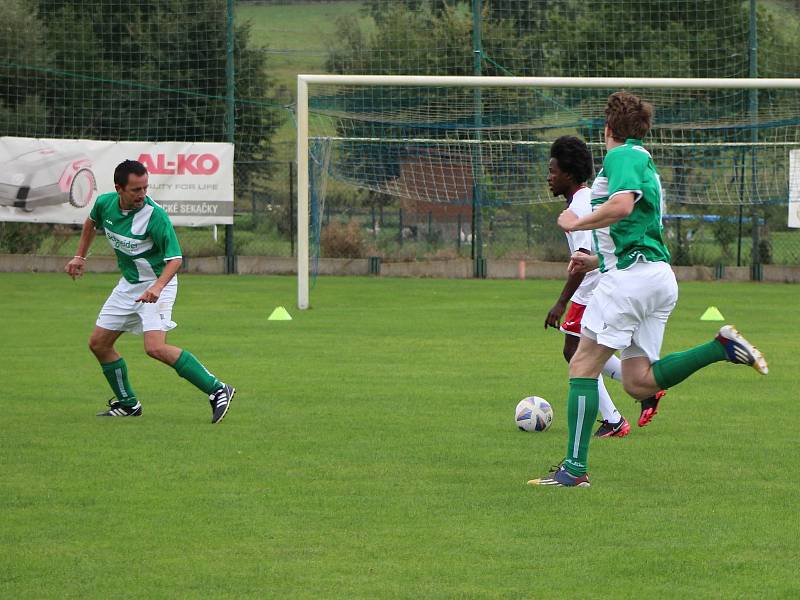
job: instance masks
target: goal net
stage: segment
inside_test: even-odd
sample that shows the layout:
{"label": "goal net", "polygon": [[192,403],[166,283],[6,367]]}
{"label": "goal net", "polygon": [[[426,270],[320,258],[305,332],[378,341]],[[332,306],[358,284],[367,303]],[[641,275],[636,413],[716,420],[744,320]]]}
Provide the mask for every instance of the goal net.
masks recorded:
{"label": "goal net", "polygon": [[[308,307],[309,225],[317,224],[327,179],[433,206],[485,206],[539,204],[554,201],[546,183],[550,143],[560,135],[577,135],[589,143],[598,169],[605,152],[603,137],[605,103],[610,94],[622,88],[635,93],[655,106],[655,124],[644,141],[660,170],[669,208],[684,205],[749,205],[788,201],[790,150],[800,148],[800,79],[699,79],[476,77],[302,75],[298,76],[298,307]],[[309,213],[309,197],[316,209]]]}

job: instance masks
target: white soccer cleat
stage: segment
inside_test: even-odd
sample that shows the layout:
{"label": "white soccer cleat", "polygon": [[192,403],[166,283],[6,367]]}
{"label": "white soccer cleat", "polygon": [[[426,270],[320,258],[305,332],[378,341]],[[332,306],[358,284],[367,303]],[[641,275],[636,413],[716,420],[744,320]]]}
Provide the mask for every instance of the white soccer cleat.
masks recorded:
{"label": "white soccer cleat", "polygon": [[742,336],[732,325],[725,325],[720,329],[716,339],[724,346],[727,356],[727,360],[735,364],[743,364],[750,365],[760,373],[764,375],[768,374],[768,365],[762,353]]}

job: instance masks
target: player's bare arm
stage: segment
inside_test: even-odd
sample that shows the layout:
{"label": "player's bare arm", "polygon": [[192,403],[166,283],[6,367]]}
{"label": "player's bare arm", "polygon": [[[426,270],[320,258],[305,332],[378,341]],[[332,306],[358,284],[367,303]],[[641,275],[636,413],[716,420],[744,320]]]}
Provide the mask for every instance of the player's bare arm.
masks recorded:
{"label": "player's bare arm", "polygon": [[568,271],[570,273],[578,273],[585,274],[599,267],[599,256],[577,251],[571,256]]}
{"label": "player's bare arm", "polygon": [[92,219],[88,218],[84,222],[76,254],[65,266],[64,271],[74,280],[82,276],[85,268],[87,254],[96,234],[95,227],[95,223]]}
{"label": "player's bare arm", "polygon": [[178,271],[182,263],[182,258],[176,258],[167,261],[162,274],[156,280],[140,297],[136,299],[136,302],[154,303],[159,299],[161,292]]}
{"label": "player's bare arm", "polygon": [[[576,291],[580,286],[584,279],[586,272],[577,272],[573,273],[568,271],[568,276],[563,289],[558,299],[548,312],[545,321],[544,328],[551,327],[556,328],[560,327],[560,321],[566,309],[567,304]],[[589,254],[588,250],[581,248],[576,253],[582,253]]]}
{"label": "player's bare arm", "polygon": [[590,230],[605,227],[623,219],[632,213],[634,206],[634,194],[630,192],[622,192],[614,195],[590,214],[580,218],[568,209],[564,211],[559,215],[557,223],[565,232],[584,230]]}

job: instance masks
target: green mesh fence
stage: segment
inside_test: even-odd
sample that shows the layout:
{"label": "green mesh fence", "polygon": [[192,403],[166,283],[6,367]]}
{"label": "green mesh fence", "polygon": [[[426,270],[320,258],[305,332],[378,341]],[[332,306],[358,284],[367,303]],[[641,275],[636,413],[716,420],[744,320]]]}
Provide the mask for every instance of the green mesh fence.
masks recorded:
{"label": "green mesh fence", "polygon": [[[7,136],[109,140],[201,142],[234,142],[236,147],[235,181],[238,205],[248,205],[253,194],[264,188],[270,173],[271,142],[281,117],[266,66],[266,54],[251,43],[248,25],[240,23],[233,26],[233,12],[224,0],[123,2],[119,0],[6,0],[0,42],[0,135]],[[204,248],[204,252],[222,253],[222,244]]]}
{"label": "green mesh fence", "polygon": [[[800,18],[797,3],[724,1],[622,0],[592,2],[428,2],[411,0],[404,2],[365,2],[364,11],[372,20],[340,19],[325,70],[342,74],[567,76],[572,77],[796,77],[800,72]],[[530,245],[502,244],[502,223],[514,222],[513,231],[545,214],[533,205],[552,202],[545,183],[548,146],[560,134],[576,134],[589,141],[599,166],[604,150],[602,136],[604,102],[612,89],[500,89],[317,87],[310,100],[312,137],[332,140],[329,176],[394,200],[412,231],[427,230],[431,219],[439,221],[442,236],[452,239],[460,218],[469,236],[479,236],[487,256],[526,254]],[[656,126],[645,141],[661,170],[667,193],[667,223],[679,262],[747,264],[752,260],[798,262],[800,239],[786,228],[790,150],[800,147],[800,95],[794,90],[634,90],[656,106]],[[688,252],[706,235],[717,251]],[[781,237],[780,246],[796,244],[797,248],[772,252],[769,245]],[[476,195],[480,201],[479,215],[470,213]],[[732,227],[735,232],[735,252],[727,238]],[[538,243],[538,256],[553,254]],[[774,230],[787,232],[786,236],[770,236]]]}
{"label": "green mesh fence", "polygon": [[[775,0],[756,0],[752,19],[748,0],[599,0],[591,3],[578,0],[506,0],[502,2],[433,0],[366,0],[361,13],[371,19],[340,18],[325,67],[330,72],[354,73],[469,75],[475,74],[475,55],[479,55],[481,74],[528,76],[705,77],[750,77],[751,33],[755,33],[759,77],[795,77],[799,71],[798,40],[798,3]],[[480,35],[473,39],[474,24],[478,23]]]}
{"label": "green mesh fence", "polygon": [[[555,76],[796,77],[800,72],[800,7],[796,1],[749,0],[507,0],[503,1],[393,0],[274,2],[236,2],[232,14],[224,0],[39,0],[5,0],[0,49],[0,135],[162,141],[228,141],[231,99],[235,110],[236,254],[291,254],[293,241],[285,223],[291,212],[290,165],[294,158],[294,119],[291,113],[297,73]],[[332,145],[324,206],[333,222],[356,220],[364,236],[354,252],[406,257],[472,253],[468,239],[480,232],[486,256],[548,256],[549,223],[556,208],[542,192],[540,159],[548,142],[563,131],[585,136],[598,156],[599,91],[579,96],[535,94],[481,98],[479,111],[484,122],[476,130],[474,98],[440,96],[442,114],[413,115],[413,107],[429,101],[429,96],[372,98],[374,105],[365,109],[354,92],[333,102],[332,94],[317,104],[318,137],[360,138]],[[796,144],[797,101],[787,94],[762,92],[755,98],[743,91],[693,96],[652,96],[660,129],[650,142],[669,184],[670,213],[684,216],[674,239],[707,235],[716,250],[699,256],[683,253],[686,261],[711,262],[719,254],[728,265],[751,261],[748,243],[789,249],[761,254],[788,264],[800,263],[800,240],[786,225],[786,156]],[[446,143],[415,142],[416,160],[456,164],[449,176],[463,182],[442,193],[437,185],[388,185],[401,164],[387,143],[377,152],[367,138],[438,139],[449,130]],[[469,196],[469,173],[486,201],[477,217],[459,209],[445,213],[424,203],[439,193],[435,206],[454,207]],[[399,238],[388,225],[375,235],[371,213],[403,216]],[[228,78],[228,19],[234,17],[234,86]],[[686,156],[683,144],[706,149],[700,164]],[[205,233],[201,253],[223,253],[222,244],[209,244]],[[486,143],[476,162],[475,137]],[[399,120],[385,119],[401,103]],[[340,251],[323,244],[322,257]],[[728,223],[733,223],[735,242],[731,244]]]}
{"label": "green mesh fence", "polygon": [[[549,145],[562,134],[577,135],[589,141],[598,162],[605,151],[602,134],[606,99],[614,89],[564,88],[496,88],[438,87],[434,84],[428,87],[311,85],[309,105],[313,115],[310,126],[310,137],[332,141],[329,173],[333,178],[383,193],[431,203],[470,203],[477,192],[486,204],[531,204],[553,201],[546,184]],[[789,150],[800,147],[800,90],[652,89],[630,89],[656,106],[657,121],[644,142],[659,166],[670,203],[699,205],[785,203],[788,196]],[[751,105],[755,93],[758,105]]]}
{"label": "green mesh fence", "polygon": [[[0,124],[4,135],[123,140],[236,142],[238,157],[244,161],[267,153],[276,118],[263,53],[249,47],[248,27],[238,26],[231,41],[235,68],[233,107],[229,105],[229,83],[227,77],[227,6],[225,0],[129,2],[102,0],[6,0],[0,61]],[[235,109],[235,133],[232,140],[225,126],[230,108]]]}

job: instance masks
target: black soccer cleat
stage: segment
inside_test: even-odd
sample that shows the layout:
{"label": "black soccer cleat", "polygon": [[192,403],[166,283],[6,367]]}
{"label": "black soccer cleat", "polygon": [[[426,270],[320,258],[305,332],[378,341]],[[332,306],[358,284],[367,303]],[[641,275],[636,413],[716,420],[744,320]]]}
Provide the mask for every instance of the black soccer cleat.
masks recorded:
{"label": "black soccer cleat", "polygon": [[227,413],[232,399],[236,392],[235,388],[223,383],[223,387],[213,393],[209,397],[209,399],[212,410],[212,424],[217,423],[223,419]]}
{"label": "black soccer cleat", "polygon": [[142,415],[142,407],[138,400],[134,406],[125,406],[115,399],[113,398],[108,401],[109,410],[97,413],[97,416],[117,417],[140,416]]}
{"label": "black soccer cleat", "polygon": [[611,423],[606,420],[599,421],[601,424],[593,435],[600,438],[613,437],[625,437],[630,431],[630,423],[622,416],[619,421],[615,423]]}

